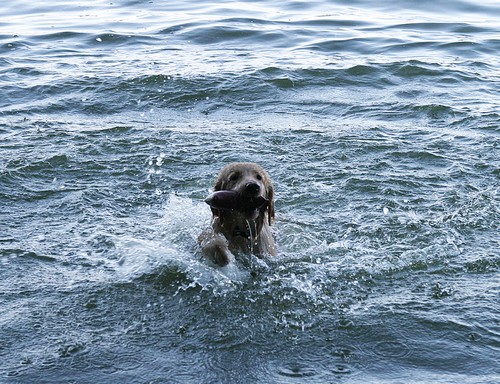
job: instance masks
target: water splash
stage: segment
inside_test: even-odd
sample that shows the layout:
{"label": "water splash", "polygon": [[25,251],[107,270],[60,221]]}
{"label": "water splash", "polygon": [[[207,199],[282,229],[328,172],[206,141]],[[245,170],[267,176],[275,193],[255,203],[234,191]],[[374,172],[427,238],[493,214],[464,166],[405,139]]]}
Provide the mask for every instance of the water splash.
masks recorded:
{"label": "water splash", "polygon": [[153,228],[152,235],[147,238],[142,238],[133,235],[115,236],[113,240],[119,257],[112,265],[115,271],[121,281],[131,281],[146,275],[156,274],[160,276],[166,268],[184,274],[188,277],[178,288],[178,292],[197,287],[203,290],[210,290],[217,294],[223,293],[238,287],[250,279],[256,268],[265,268],[265,262],[256,260],[254,255],[245,255],[224,267],[216,267],[203,257],[197,241],[198,236],[210,224],[211,212],[203,202],[171,193],[165,206],[163,215],[148,224]]}

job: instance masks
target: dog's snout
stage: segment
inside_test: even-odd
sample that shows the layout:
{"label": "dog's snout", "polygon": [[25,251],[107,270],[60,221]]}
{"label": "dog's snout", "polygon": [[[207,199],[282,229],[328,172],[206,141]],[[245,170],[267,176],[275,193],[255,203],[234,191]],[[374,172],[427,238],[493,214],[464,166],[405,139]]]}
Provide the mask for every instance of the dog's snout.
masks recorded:
{"label": "dog's snout", "polygon": [[249,194],[253,195],[257,195],[260,191],[260,185],[254,182],[250,182],[245,185],[245,191]]}

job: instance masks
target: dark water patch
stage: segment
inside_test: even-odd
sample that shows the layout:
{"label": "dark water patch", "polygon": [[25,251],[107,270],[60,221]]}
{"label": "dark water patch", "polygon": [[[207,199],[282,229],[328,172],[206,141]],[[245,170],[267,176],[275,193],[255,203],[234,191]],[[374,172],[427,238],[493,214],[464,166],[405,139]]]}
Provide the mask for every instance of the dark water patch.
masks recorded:
{"label": "dark water patch", "polygon": [[[84,288],[80,293],[60,297],[60,302],[47,302],[45,308],[41,306],[33,306],[28,316],[17,324],[17,328],[14,332],[20,346],[26,345],[31,342],[21,334],[33,326],[40,349],[26,349],[23,354],[11,356],[6,363],[5,368],[12,372],[19,370],[24,377],[38,377],[44,370],[46,375],[56,374],[63,365],[70,373],[75,369],[82,369],[86,371],[99,367],[105,370],[106,362],[104,362],[111,357],[106,350],[113,350],[111,338],[106,340],[103,332],[106,328],[105,323],[96,322],[93,332],[89,329],[91,319],[99,319],[96,312],[78,304],[88,293]],[[122,353],[123,361],[127,360],[130,367],[136,366]],[[16,365],[16,361],[29,361],[29,364]],[[65,329],[64,333],[59,332],[59,329]],[[121,354],[115,347],[114,352]],[[10,322],[6,326],[11,329]]]}
{"label": "dark water patch", "polygon": [[497,272],[500,268],[500,258],[492,254],[486,257],[481,258],[465,263],[465,267],[468,272],[473,273],[493,273]]}
{"label": "dark water patch", "polygon": [[425,63],[420,61],[410,60],[411,61],[390,64],[385,68],[398,77],[403,79],[420,78],[421,80],[429,78],[433,81],[440,81],[444,83],[450,82],[449,79],[453,79],[457,82],[462,83],[473,82],[478,82],[482,83],[482,79],[477,77],[477,73],[473,70],[476,65],[484,65],[481,63],[477,63],[471,62],[471,66],[472,70],[466,67],[461,69],[450,68],[436,64]]}
{"label": "dark water patch", "polygon": [[219,26],[202,27],[202,34],[197,28],[191,29],[187,33],[185,30],[182,34],[183,38],[195,43],[204,45],[207,44],[225,44],[237,41],[239,43],[248,45],[259,44],[263,42],[276,44],[276,41],[285,39],[285,35],[284,32],[259,30],[253,29],[232,28],[225,25]]}
{"label": "dark water patch", "polygon": [[409,354],[409,350],[407,346],[403,343],[398,341],[383,341],[376,344],[375,349],[375,353],[383,357],[398,358],[403,358]]}
{"label": "dark water patch", "polygon": [[53,262],[57,260],[56,258],[49,255],[40,255],[34,252],[21,249],[16,249],[2,248],[1,252],[3,261],[2,264],[9,264],[9,259],[16,260],[20,260],[17,258],[24,258],[27,260],[35,260],[43,262]]}
{"label": "dark water patch", "polygon": [[10,173],[16,171],[20,173],[36,173],[41,172],[45,173],[47,170],[56,168],[58,169],[67,167],[69,160],[68,156],[64,154],[50,156],[42,160],[33,162],[33,160],[29,161],[26,159],[18,159],[9,161],[6,166],[6,170]]}
{"label": "dark water patch", "polygon": [[373,46],[376,45],[375,39],[361,38],[348,38],[344,39],[337,39],[333,40],[323,41],[305,46],[302,48],[314,51],[325,52],[329,53],[334,52],[338,52],[362,54],[366,54],[373,53]]}
{"label": "dark water patch", "polygon": [[357,65],[355,66],[346,70],[346,71],[349,75],[356,76],[376,75],[379,71],[378,67],[363,65]]}
{"label": "dark water patch", "polygon": [[139,281],[151,284],[157,289],[161,291],[172,289],[172,288],[176,290],[180,287],[184,287],[186,289],[191,289],[202,288],[196,284],[190,285],[191,281],[185,271],[179,270],[175,268],[169,267],[162,267],[160,270],[153,273],[150,273],[139,277]]}
{"label": "dark water patch", "polygon": [[401,152],[395,151],[390,153],[392,157],[393,155],[396,159],[405,158],[411,160],[417,160],[421,167],[425,165],[423,164],[435,165],[443,167],[448,163],[446,155],[423,150],[419,151],[413,150],[415,151]]}
{"label": "dark water patch", "polygon": [[167,27],[167,28],[162,29],[157,33],[160,34],[172,35],[174,34],[183,32],[186,29],[190,29],[195,27],[199,24],[197,23],[186,23],[182,24],[179,24]]}
{"label": "dark water patch", "polygon": [[[423,360],[431,359],[426,369],[435,370],[439,370],[442,372],[448,372],[451,374],[458,374],[475,376],[477,378],[493,377],[495,374],[495,369],[487,368],[482,372],[477,372],[477,367],[471,360],[472,355],[485,363],[489,360],[487,356],[477,356],[473,351],[472,354],[469,350],[450,348],[450,342],[435,342],[432,346],[426,345],[422,345],[419,353],[414,355],[407,359],[408,365],[423,366]],[[450,369],[449,367],[450,361],[455,361],[460,363],[460,369]],[[435,353],[437,352],[447,350],[447,354]]]}
{"label": "dark water patch", "polygon": [[292,22],[292,24],[301,26],[305,26],[313,28],[322,27],[327,27],[337,29],[337,27],[341,27],[347,29],[357,29],[357,27],[367,27],[373,24],[368,20],[352,19],[342,18],[334,19],[336,18],[331,18],[326,15],[324,17],[308,20],[299,20]]}
{"label": "dark water patch", "polygon": [[448,105],[432,104],[424,105],[400,103],[399,105],[395,105],[392,113],[397,113],[411,117],[416,118],[414,117],[426,119],[433,121],[441,121],[446,122],[460,117],[464,115],[463,111],[461,111]]}
{"label": "dark water patch", "polygon": [[300,363],[291,363],[285,364],[277,369],[277,373],[282,376],[284,376],[292,379],[312,377],[317,375],[317,371],[313,368],[302,362]]}
{"label": "dark water patch", "polygon": [[[494,132],[492,133],[500,132],[500,125],[498,124],[499,114],[492,112],[487,112],[482,114],[480,119],[477,118],[477,116],[466,116],[452,123],[452,127],[457,128],[462,127],[466,127],[472,130],[477,131]],[[497,148],[498,144],[496,140],[492,138],[491,141],[493,148]]]}
{"label": "dark water patch", "polygon": [[112,32],[96,34],[85,32],[67,30],[53,33],[32,35],[18,37],[18,42],[11,42],[6,45],[12,49],[27,49],[37,52],[50,52],[50,58],[53,59],[65,60],[61,64],[65,62],[79,62],[78,58],[97,59],[103,56],[107,56],[105,50],[110,48],[117,49],[124,47],[131,49],[137,49],[154,43],[159,40],[151,35],[144,35],[132,33],[128,34],[112,33]]}
{"label": "dark water patch", "polygon": [[409,0],[406,0],[402,2],[389,1],[379,5],[376,7],[387,11],[391,9],[397,4],[407,10],[431,12],[435,12],[439,14],[446,12],[456,13],[459,14],[463,12],[477,14],[486,16],[498,10],[498,6],[495,4],[481,4],[481,5],[467,1],[446,1],[438,4],[434,3],[430,0],[426,0],[419,3],[415,3]]}
{"label": "dark water patch", "polygon": [[[27,67],[17,67],[11,68],[7,71],[2,71],[2,72],[7,74],[7,72],[12,79],[12,80],[17,79],[21,76],[33,77],[35,78],[44,75],[45,73],[41,71],[37,68],[31,67],[25,66]],[[7,102],[2,107],[6,106],[10,104],[11,103]],[[10,90],[15,90],[15,87],[11,87]],[[19,87],[19,85],[16,86]]]}
{"label": "dark water patch", "polygon": [[147,35],[126,35],[114,33],[102,33],[104,34],[94,35],[87,39],[89,45],[100,45],[114,47],[118,47],[122,46],[133,47],[145,45],[154,44],[157,39],[151,36]]}
{"label": "dark water patch", "polygon": [[57,41],[72,40],[76,40],[78,41],[84,39],[87,35],[86,33],[71,31],[59,31],[54,33],[32,36],[28,39],[35,41],[44,42],[53,40]]}
{"label": "dark water patch", "polygon": [[415,61],[410,61],[406,63],[402,63],[394,68],[395,74],[404,78],[425,77],[437,77],[441,76],[442,72],[437,68],[433,68],[426,63]]}
{"label": "dark water patch", "polygon": [[478,43],[474,41],[461,41],[457,42],[453,42],[443,43],[438,46],[439,50],[444,51],[450,51],[451,54],[458,55],[462,57],[466,57],[470,59],[481,57],[481,53],[487,53],[492,54],[496,50],[495,45],[500,46],[500,44],[495,44],[492,42],[487,42],[484,44]]}
{"label": "dark water patch", "polygon": [[484,30],[465,23],[448,23],[426,22],[416,22],[412,23],[408,23],[390,26],[388,29],[402,29],[426,31],[448,31],[452,30],[457,32],[461,32],[465,33],[466,31],[477,32],[485,31]]}
{"label": "dark water patch", "polygon": [[7,54],[11,53],[16,50],[29,50],[31,46],[31,44],[27,42],[21,41],[17,40],[19,41],[11,41],[7,43],[0,45],[0,53]]}

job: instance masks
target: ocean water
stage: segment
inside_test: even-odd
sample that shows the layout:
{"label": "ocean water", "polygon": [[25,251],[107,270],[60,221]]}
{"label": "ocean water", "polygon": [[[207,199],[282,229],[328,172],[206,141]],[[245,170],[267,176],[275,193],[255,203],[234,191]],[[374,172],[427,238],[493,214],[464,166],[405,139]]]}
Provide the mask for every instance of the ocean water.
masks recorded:
{"label": "ocean water", "polygon": [[[0,383],[500,383],[500,197],[500,4],[496,1],[326,1],[136,1],[3,0],[0,7]],[[255,161],[265,167],[275,182],[277,219],[274,228],[280,253],[275,259],[241,255],[235,264],[217,269],[201,258],[195,238],[210,222],[210,212],[204,201],[220,168],[232,161]]]}

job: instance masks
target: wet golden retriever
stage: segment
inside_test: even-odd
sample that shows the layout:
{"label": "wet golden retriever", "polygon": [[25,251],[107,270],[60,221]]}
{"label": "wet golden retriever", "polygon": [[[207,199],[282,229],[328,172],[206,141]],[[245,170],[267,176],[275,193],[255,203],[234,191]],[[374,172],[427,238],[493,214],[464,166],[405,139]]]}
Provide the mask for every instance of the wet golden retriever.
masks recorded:
{"label": "wet golden retriever", "polygon": [[[200,234],[199,241],[204,255],[219,266],[224,266],[234,259],[234,255],[240,253],[252,254],[259,257],[266,255],[276,255],[276,247],[270,227],[274,219],[274,190],[272,182],[268,174],[262,167],[255,163],[232,163],[223,168],[217,178],[214,187],[214,191],[232,191],[237,192],[239,206],[233,206],[229,209],[211,207],[213,218],[211,228]],[[258,207],[252,206],[250,202],[259,200],[266,202]]]}

